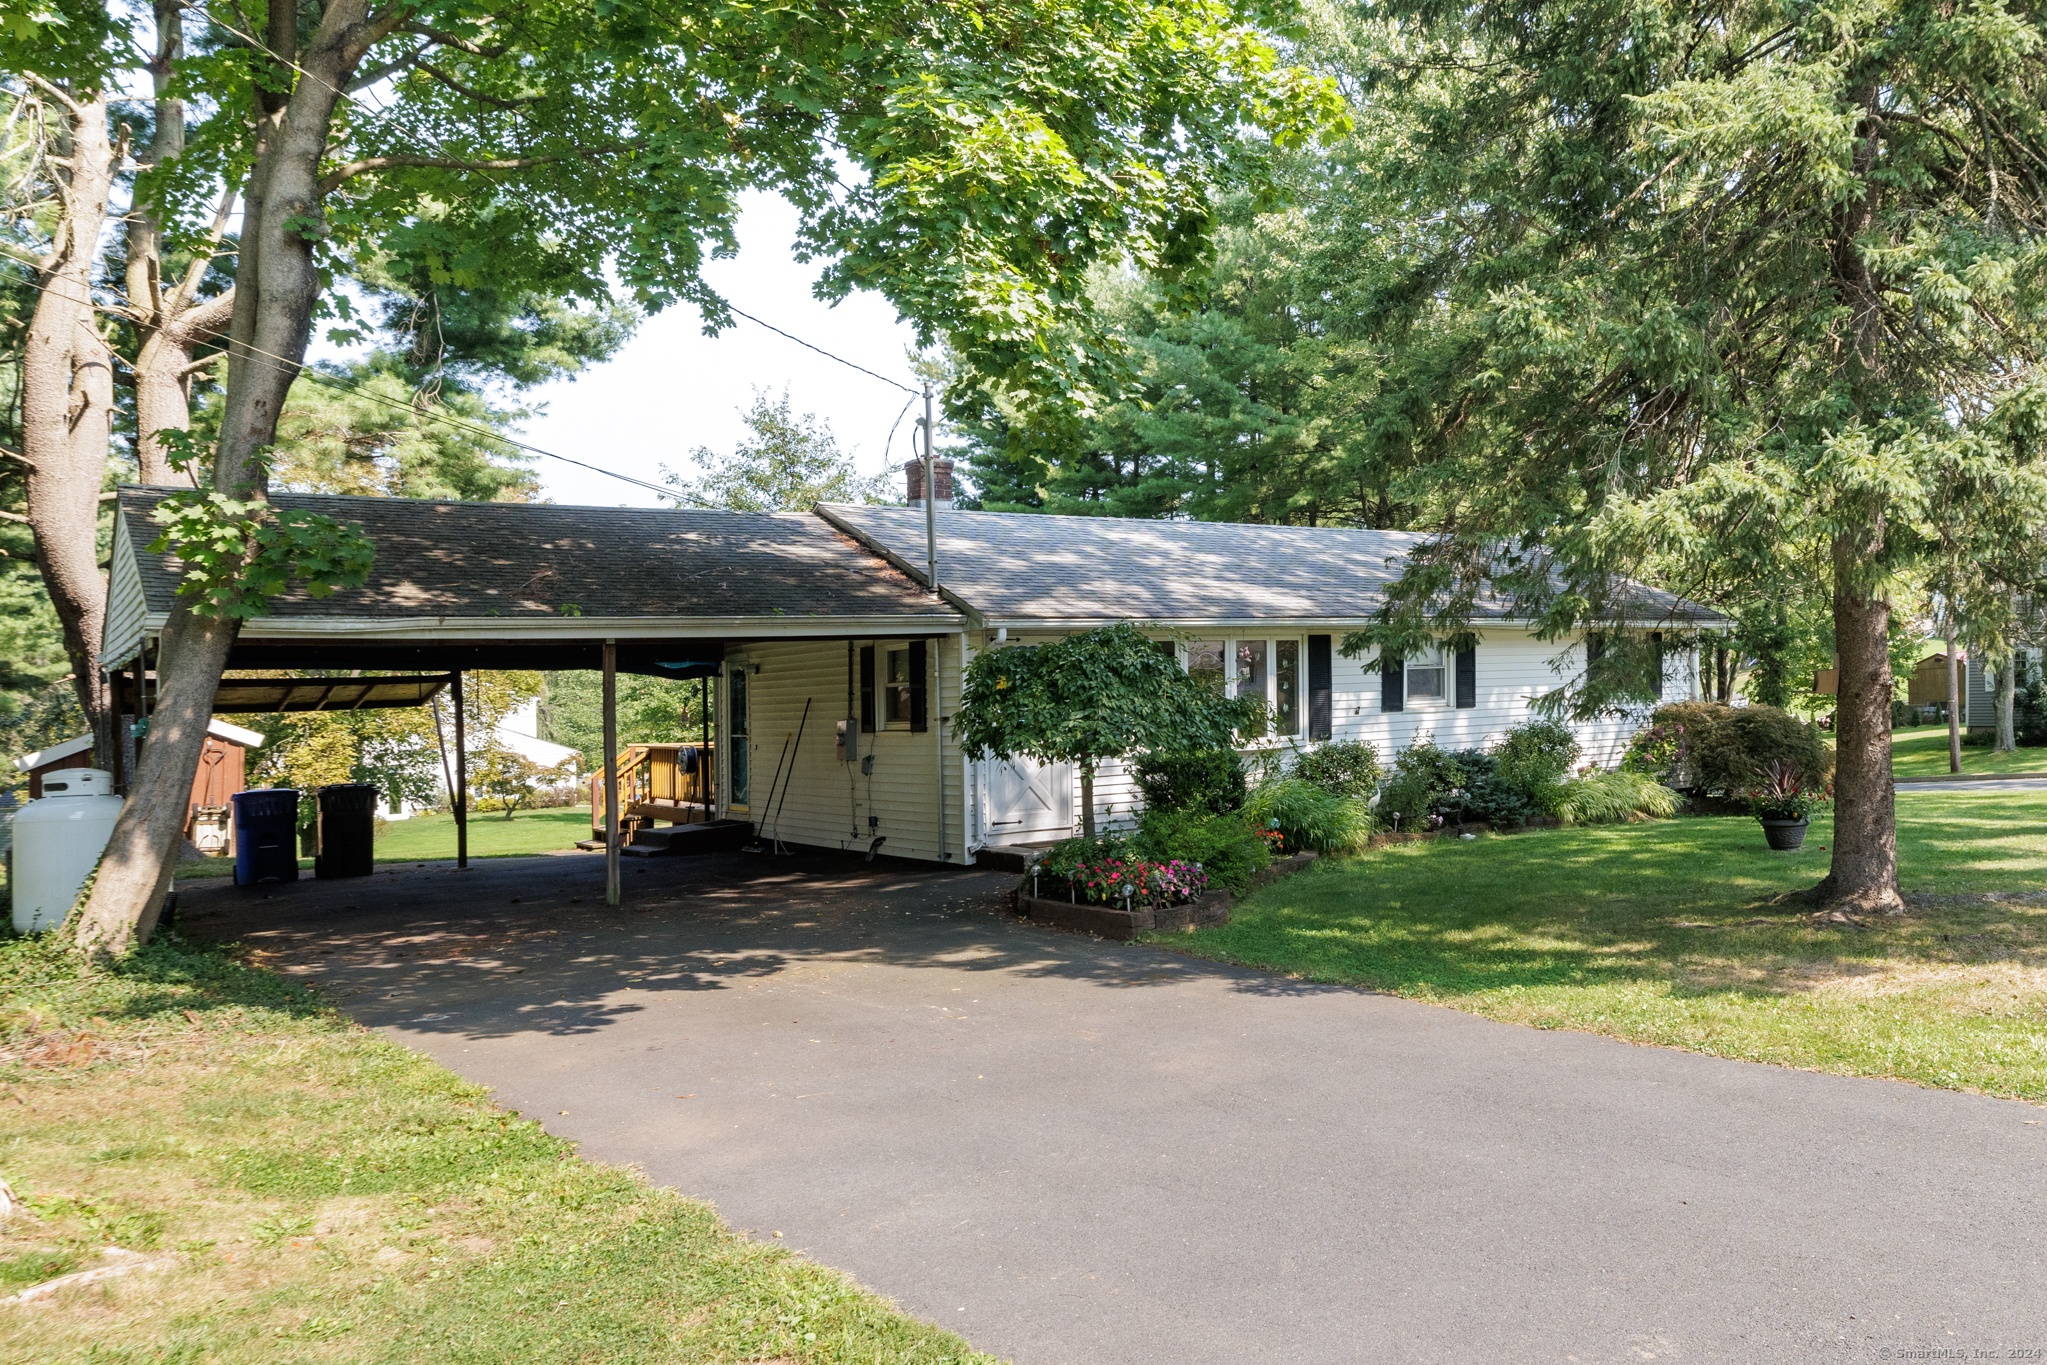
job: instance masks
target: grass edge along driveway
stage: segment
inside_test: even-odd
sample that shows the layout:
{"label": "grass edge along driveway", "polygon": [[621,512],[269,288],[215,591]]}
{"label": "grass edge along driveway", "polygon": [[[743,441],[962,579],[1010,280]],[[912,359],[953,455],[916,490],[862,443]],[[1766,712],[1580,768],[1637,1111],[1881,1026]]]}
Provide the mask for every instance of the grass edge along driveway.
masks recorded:
{"label": "grass edge along driveway", "polygon": [[1392,845],[1324,864],[1251,896],[1223,926],[1151,936],[1159,946],[1310,980],[1355,985],[1533,1027],[1571,1029],[1744,1060],[2047,1102],[2047,897],[2047,794],[1899,793],[1900,874],[1910,913],[1856,924],[1823,923],[1775,898],[1817,882],[1827,868],[1832,822],[1817,818],[1800,853],[1770,853],[1754,821],[1720,816]]}
{"label": "grass edge along driveway", "polygon": [[956,1336],[908,1316],[839,1273],[724,1227],[708,1205],[651,1186],[634,1170],[578,1160],[573,1145],[490,1103],[483,1089],[342,1019],[308,989],[165,935],[119,968],[83,976],[43,938],[0,940],[0,1170],[31,1210],[0,1225],[0,1298],[64,1274],[106,1266],[109,1245],[148,1257],[148,1270],[0,1310],[0,1360],[208,1361],[228,1365],[305,1361],[649,1365],[677,1361],[903,1362],[907,1365],[994,1365]]}

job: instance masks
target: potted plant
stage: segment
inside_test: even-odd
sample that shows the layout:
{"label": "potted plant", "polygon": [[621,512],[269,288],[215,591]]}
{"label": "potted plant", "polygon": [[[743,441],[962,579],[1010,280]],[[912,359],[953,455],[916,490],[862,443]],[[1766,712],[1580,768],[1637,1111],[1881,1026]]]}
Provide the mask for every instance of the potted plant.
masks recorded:
{"label": "potted plant", "polygon": [[1760,781],[1741,791],[1740,796],[1750,812],[1761,822],[1769,848],[1779,851],[1792,851],[1802,847],[1812,812],[1829,804],[1831,800],[1830,785],[1809,783],[1798,766],[1776,759],[1762,770]]}

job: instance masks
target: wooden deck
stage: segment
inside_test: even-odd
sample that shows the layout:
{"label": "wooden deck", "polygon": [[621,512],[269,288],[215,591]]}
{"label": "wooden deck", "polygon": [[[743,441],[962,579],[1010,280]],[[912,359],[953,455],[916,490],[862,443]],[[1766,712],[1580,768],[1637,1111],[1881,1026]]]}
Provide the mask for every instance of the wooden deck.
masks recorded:
{"label": "wooden deck", "polygon": [[[619,756],[619,797],[622,836],[629,842],[632,834],[660,822],[679,825],[714,820],[715,745],[677,743],[673,744],[629,744]],[[593,838],[602,838],[605,806],[605,774],[601,769],[589,776]]]}

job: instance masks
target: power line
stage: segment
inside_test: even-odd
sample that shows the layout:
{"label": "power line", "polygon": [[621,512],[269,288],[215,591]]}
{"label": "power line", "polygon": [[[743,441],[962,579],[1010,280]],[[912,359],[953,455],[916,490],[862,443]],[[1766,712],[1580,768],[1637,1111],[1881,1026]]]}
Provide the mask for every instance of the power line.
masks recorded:
{"label": "power line", "polygon": [[[672,500],[678,496],[671,490],[637,478],[579,460],[506,436],[485,426],[360,389],[309,366],[228,338],[228,353],[254,363],[263,363],[280,372],[291,371],[294,378],[306,378],[317,384],[506,445],[612,477]],[[33,280],[23,280],[29,287],[98,309],[100,305],[88,296],[82,299]]]}
{"label": "power line", "polygon": [[875,372],[782,330],[727,304],[727,309],[734,314],[839,363],[890,385],[915,397],[920,391]]}

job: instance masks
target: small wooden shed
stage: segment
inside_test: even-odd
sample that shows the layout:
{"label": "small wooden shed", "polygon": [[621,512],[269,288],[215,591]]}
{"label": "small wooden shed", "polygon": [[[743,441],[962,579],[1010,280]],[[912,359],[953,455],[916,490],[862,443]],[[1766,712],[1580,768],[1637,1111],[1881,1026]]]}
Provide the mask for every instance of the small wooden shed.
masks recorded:
{"label": "small wooden shed", "polygon": [[[185,834],[194,837],[193,819],[199,810],[229,807],[232,795],[246,788],[246,752],[263,744],[262,734],[214,718],[210,723],[189,800]],[[44,776],[61,770],[108,765],[94,763],[94,740],[87,734],[16,759],[17,769],[28,774],[30,800],[42,799]],[[230,823],[229,841],[223,851],[232,852]]]}

